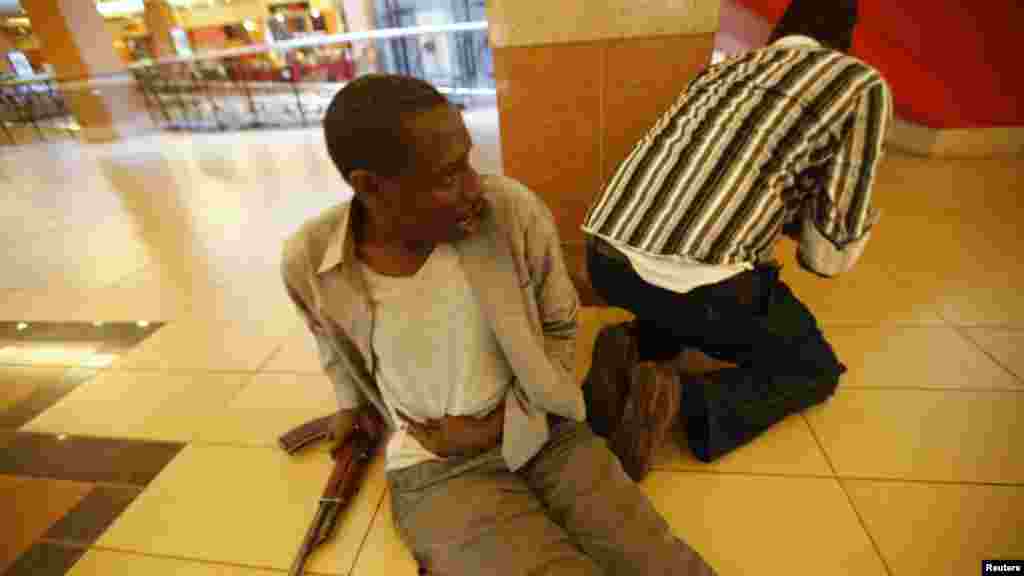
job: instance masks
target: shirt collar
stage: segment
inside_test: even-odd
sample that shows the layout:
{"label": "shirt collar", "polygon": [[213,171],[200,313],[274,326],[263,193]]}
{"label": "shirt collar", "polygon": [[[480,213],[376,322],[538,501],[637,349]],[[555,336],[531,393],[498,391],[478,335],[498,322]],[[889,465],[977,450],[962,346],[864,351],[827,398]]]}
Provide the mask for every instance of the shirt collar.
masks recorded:
{"label": "shirt collar", "polygon": [[335,229],[330,234],[322,262],[317,271],[318,276],[336,267],[344,262],[354,260],[354,244],[352,235],[353,215],[356,200],[354,199],[347,203],[341,208]]}
{"label": "shirt collar", "polygon": [[772,45],[776,47],[821,47],[822,45],[816,40],[808,36],[802,35],[789,35],[775,41]]}

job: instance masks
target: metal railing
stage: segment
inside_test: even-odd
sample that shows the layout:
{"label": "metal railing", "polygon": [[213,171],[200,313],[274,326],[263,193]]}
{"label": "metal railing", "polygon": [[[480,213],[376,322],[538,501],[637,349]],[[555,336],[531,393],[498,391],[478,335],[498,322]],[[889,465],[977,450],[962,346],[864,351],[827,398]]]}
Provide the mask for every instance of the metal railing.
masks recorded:
{"label": "metal railing", "polygon": [[73,136],[78,128],[71,115],[64,96],[59,87],[57,81],[47,76],[42,76],[11,81],[0,82],[0,127],[8,141],[16,144],[18,131],[40,139],[48,139],[47,134],[53,135],[60,134]]}
{"label": "metal railing", "polygon": [[[168,130],[217,131],[308,126],[320,123],[331,99],[338,90],[357,75],[357,64],[351,56],[355,50],[380,41],[399,40],[424,50],[421,59],[434,59],[430,67],[421,66],[411,73],[433,83],[455,103],[465,105],[477,97],[494,97],[494,78],[481,78],[478,71],[485,67],[476,62],[466,67],[466,45],[486,46],[487,22],[474,22],[449,25],[377,30],[300,39],[191,56],[134,64],[124,73],[75,79],[41,76],[0,83],[0,125],[9,144],[73,136],[79,131],[73,113],[75,92],[93,91],[105,86],[118,86],[141,96],[154,128]],[[364,71],[410,74],[410,70],[390,70],[379,64]],[[456,35],[476,35],[471,42],[456,42]],[[490,51],[482,51],[474,57],[490,59]],[[459,66],[472,70],[471,76]]]}

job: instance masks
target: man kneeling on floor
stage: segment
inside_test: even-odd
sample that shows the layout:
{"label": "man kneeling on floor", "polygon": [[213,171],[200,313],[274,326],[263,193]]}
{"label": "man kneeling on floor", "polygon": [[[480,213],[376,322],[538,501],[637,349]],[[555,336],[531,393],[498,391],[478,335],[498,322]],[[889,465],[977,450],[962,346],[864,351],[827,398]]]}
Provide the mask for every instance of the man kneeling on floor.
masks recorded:
{"label": "man kneeling on floor", "polygon": [[[845,369],[824,337],[814,316],[779,278],[779,267],[771,260],[780,232],[797,240],[800,266],[825,277],[849,271],[863,252],[880,214],[872,205],[872,187],[892,112],[890,89],[877,70],[848,55],[857,16],[857,0],[794,0],[776,27],[770,45],[729,59],[702,72],[636,146],[589,210],[582,229],[588,234],[587,267],[593,288],[608,304],[633,311],[638,321],[605,329],[598,337],[586,390],[588,414],[595,432],[606,436],[630,476],[639,481],[649,470],[656,450],[681,415],[690,448],[699,460],[710,461],[746,443],[787,415],[821,402],[833,393]],[[703,359],[705,370],[697,370],[688,357]]]}
{"label": "man kneeling on floor", "polygon": [[393,431],[386,448],[386,469],[396,527],[424,573],[451,575],[618,574],[715,574],[694,550],[678,539],[606,445],[587,427],[582,393],[573,376],[578,297],[568,275],[550,210],[529,190],[511,179],[477,174],[468,160],[472,142],[459,112],[431,85],[409,77],[372,75],[350,82],[333,100],[323,120],[328,153],[355,195],[304,224],[285,244],[282,272],[288,293],[316,339],[325,371],[333,382],[342,411],[335,440],[343,440],[361,410],[379,410]]}

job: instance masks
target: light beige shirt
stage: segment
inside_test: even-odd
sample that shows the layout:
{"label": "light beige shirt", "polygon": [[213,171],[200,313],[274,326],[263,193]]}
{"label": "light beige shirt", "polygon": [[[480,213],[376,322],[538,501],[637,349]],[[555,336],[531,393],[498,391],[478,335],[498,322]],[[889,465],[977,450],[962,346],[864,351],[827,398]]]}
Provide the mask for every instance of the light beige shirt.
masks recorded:
{"label": "light beige shirt", "polygon": [[[514,180],[497,176],[483,176],[481,183],[485,207],[478,233],[453,244],[483,313],[516,377],[506,396],[502,454],[510,469],[517,470],[533,457],[549,439],[548,413],[583,422],[586,414],[581,390],[573,374],[579,298],[568,274],[551,211],[533,192]],[[345,202],[306,222],[284,245],[281,273],[289,296],[316,339],[322,366],[334,385],[340,408],[345,409],[372,403],[394,431],[397,427],[384,402],[375,376],[378,351],[373,348],[375,317],[352,238],[352,202]]]}

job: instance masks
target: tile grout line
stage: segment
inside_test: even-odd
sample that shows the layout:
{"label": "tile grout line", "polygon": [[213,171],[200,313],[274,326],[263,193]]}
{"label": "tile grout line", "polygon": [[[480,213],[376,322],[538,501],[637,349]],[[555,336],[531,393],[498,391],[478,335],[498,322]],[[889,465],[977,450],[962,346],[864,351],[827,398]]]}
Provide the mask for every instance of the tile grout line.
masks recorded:
{"label": "tile grout line", "polygon": [[847,500],[848,504],[858,520],[859,524],[871,543],[888,576],[893,576],[894,573],[874,536],[869,529],[865,521],[860,512],[857,508],[841,477],[838,476],[838,473],[832,460],[811,424],[802,410],[800,415],[825,458],[826,462],[833,473],[833,478],[840,488]]}
{"label": "tile grout line", "polygon": [[939,387],[907,386],[880,386],[858,385],[848,385],[843,387],[847,390],[882,390],[905,391],[940,392],[944,393],[953,392],[976,393],[1020,393],[1024,392],[1024,388],[1019,387],[1009,388],[991,388],[969,387]]}
{"label": "tile grout line", "polygon": [[993,482],[971,481],[937,480],[930,480],[861,476],[837,476],[836,478],[840,480],[859,481],[866,481],[878,483],[893,483],[910,484],[932,486],[953,486],[986,487],[1024,488],[1024,482]]}
{"label": "tile grout line", "polygon": [[759,478],[812,479],[823,480],[841,480],[868,481],[882,483],[896,483],[935,486],[939,485],[946,486],[1004,487],[1009,488],[1024,488],[1024,482],[996,482],[962,481],[927,479],[910,479],[893,477],[889,478],[883,477],[835,475],[805,474],[736,471],[722,470],[705,470],[667,467],[658,465],[651,468],[652,471],[669,473],[732,476],[741,476]]}
{"label": "tile grout line", "polygon": [[[186,444],[189,446],[197,446],[224,447],[246,449],[258,449],[271,450],[277,452],[283,452],[280,446],[273,444],[245,444],[237,442],[221,441],[209,441],[195,438]],[[315,450],[304,450],[303,452],[317,453]],[[324,451],[323,454],[329,454],[329,451]]]}
{"label": "tile grout line", "polygon": [[246,564],[226,561],[216,561],[166,554],[154,553],[106,546],[94,545],[88,549],[100,551],[110,552],[169,560],[218,566],[228,566],[232,567],[275,572],[285,574],[289,571],[280,568]]}
{"label": "tile grout line", "polygon": [[833,475],[780,473],[766,472],[754,472],[719,470],[706,470],[679,468],[674,468],[670,466],[652,466],[650,470],[659,472],[684,473],[706,475],[741,476],[769,478],[808,479],[814,479],[827,480],[836,479]]}
{"label": "tile grout line", "polygon": [[[229,405],[247,389],[261,372],[263,367],[269,363],[280,351],[284,346],[284,344],[278,344],[259,365],[256,372],[252,373],[246,373],[247,377],[243,379],[243,383],[231,396],[224,404],[224,408],[226,411]],[[193,434],[192,440],[194,440],[195,435]]]}
{"label": "tile grout line", "polygon": [[1018,375],[982,346],[966,332],[965,327],[957,325],[951,325],[952,329],[963,339],[967,341],[1017,381],[1024,383],[1024,376]]}
{"label": "tile grout line", "polygon": [[233,370],[190,368],[178,369],[180,368],[118,367],[111,366],[103,367],[84,366],[78,365],[36,364],[28,363],[23,364],[6,362],[0,362],[0,367],[46,369],[62,369],[66,370],[81,369],[95,370],[97,374],[106,373],[141,373],[169,374],[279,374],[317,376],[322,375],[323,371],[309,370],[260,369],[248,370]]}
{"label": "tile grout line", "polygon": [[13,471],[0,471],[0,474],[43,481],[66,482],[72,482],[82,484],[91,484],[97,487],[102,487],[120,489],[131,489],[138,490],[140,494],[146,490],[150,485],[152,481],[145,484],[136,484],[124,482],[114,482],[99,480],[89,480],[65,478],[50,476],[33,474],[28,472],[15,470]]}
{"label": "tile grout line", "polygon": [[[95,370],[97,374],[106,373],[136,373],[173,374],[256,374],[265,372],[258,369],[250,370],[194,368],[133,367],[115,367],[114,365],[99,367],[65,364],[41,364],[0,362],[0,367],[32,368],[41,369],[86,369]],[[312,372],[285,372],[299,374],[312,374]],[[266,374],[280,371],[265,371]]]}
{"label": "tile grout line", "polygon": [[388,492],[388,487],[382,493],[381,497],[374,514],[371,519],[361,542],[357,550],[351,566],[346,574],[349,576],[353,576],[357,565],[372,531],[377,518],[384,506],[384,500],[387,496]]}

